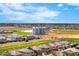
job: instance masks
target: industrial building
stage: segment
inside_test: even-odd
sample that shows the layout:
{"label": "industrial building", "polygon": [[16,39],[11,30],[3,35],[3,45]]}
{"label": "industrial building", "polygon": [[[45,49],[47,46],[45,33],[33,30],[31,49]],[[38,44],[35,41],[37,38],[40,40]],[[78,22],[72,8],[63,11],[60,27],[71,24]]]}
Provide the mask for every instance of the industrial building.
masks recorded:
{"label": "industrial building", "polygon": [[33,34],[47,34],[48,33],[48,29],[45,27],[33,27],[32,30],[33,30]]}

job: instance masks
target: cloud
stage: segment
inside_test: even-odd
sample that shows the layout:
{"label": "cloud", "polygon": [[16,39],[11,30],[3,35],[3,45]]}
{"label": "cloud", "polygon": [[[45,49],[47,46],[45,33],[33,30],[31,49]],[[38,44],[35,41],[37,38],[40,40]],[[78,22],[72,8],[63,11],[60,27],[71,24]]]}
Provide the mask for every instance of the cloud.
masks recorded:
{"label": "cloud", "polygon": [[68,5],[75,6],[79,6],[79,3],[67,3]]}
{"label": "cloud", "polygon": [[76,6],[76,8],[74,9],[79,10],[79,3],[66,3],[71,6]]}
{"label": "cloud", "polygon": [[61,7],[65,6],[63,5],[65,4],[59,4],[56,6]]}
{"label": "cloud", "polygon": [[[47,21],[48,23],[48,19],[51,23],[50,16],[52,19],[57,16],[58,16],[60,12],[59,11],[51,10],[48,8],[44,6],[36,7],[37,6],[32,6],[32,4],[26,4],[26,5],[19,3],[7,3],[9,4],[5,3],[7,4],[3,3],[5,4],[0,4],[0,10],[2,11],[2,15],[3,14],[10,20],[22,20],[29,21],[33,20],[38,22],[42,22]],[[53,21],[54,20],[52,20],[52,21]]]}
{"label": "cloud", "polygon": [[9,4],[5,4],[10,8],[16,10],[24,10],[24,6],[18,3],[19,4],[15,3],[13,4],[11,3]]}
{"label": "cloud", "polygon": [[65,8],[64,5],[64,3],[57,4],[58,7],[63,7],[62,10],[66,11],[69,10],[66,6]]}
{"label": "cloud", "polygon": [[57,11],[47,9],[49,8],[44,7],[40,7],[36,10],[38,11],[35,13],[36,16],[41,17],[54,17],[59,15],[59,12]]}

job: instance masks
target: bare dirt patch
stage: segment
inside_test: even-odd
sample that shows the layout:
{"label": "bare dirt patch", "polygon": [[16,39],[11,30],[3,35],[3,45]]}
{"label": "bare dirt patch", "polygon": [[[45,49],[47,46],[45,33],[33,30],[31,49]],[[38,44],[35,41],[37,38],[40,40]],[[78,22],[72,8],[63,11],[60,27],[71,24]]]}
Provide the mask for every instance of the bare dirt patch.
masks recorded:
{"label": "bare dirt patch", "polygon": [[79,34],[60,34],[54,33],[50,33],[46,35],[40,35],[41,37],[48,38],[54,37],[61,38],[79,38]]}

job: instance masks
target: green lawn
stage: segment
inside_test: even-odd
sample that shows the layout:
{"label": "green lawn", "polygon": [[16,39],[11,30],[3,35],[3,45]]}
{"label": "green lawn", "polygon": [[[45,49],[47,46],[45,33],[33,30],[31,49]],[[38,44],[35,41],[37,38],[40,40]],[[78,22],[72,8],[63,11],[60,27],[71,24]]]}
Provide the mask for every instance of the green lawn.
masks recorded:
{"label": "green lawn", "polygon": [[[13,31],[9,30],[11,31],[7,31],[5,32],[11,32],[17,34],[21,36],[32,35],[32,32],[25,32],[12,30]],[[0,35],[6,37],[8,36],[8,33],[6,33],[4,34]],[[10,33],[10,34],[11,34],[12,33]]]}
{"label": "green lawn", "polygon": [[60,40],[64,41],[73,42],[79,43],[79,38],[60,38]]}
{"label": "green lawn", "polygon": [[16,33],[16,34],[24,36],[27,35],[31,35],[33,33],[29,32],[24,32],[18,31],[14,33]]}
{"label": "green lawn", "polygon": [[55,33],[66,34],[79,34],[79,30],[70,30],[58,29],[53,29],[55,30],[51,30],[50,33]]}
{"label": "green lawn", "polygon": [[26,48],[30,46],[35,46],[43,44],[46,44],[52,41],[50,40],[35,40],[37,41],[29,42],[18,42],[9,44],[9,43],[1,45],[0,48],[0,54],[4,54],[11,50],[21,49],[22,48]]}

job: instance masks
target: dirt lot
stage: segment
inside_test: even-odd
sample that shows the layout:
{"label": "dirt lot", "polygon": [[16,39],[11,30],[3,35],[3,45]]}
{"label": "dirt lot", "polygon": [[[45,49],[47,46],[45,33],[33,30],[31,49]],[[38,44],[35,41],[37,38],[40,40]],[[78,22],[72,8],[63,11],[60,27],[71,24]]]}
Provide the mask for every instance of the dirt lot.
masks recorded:
{"label": "dirt lot", "polygon": [[54,37],[61,38],[79,38],[79,30],[69,30],[57,29],[52,29],[54,30],[49,30],[49,33],[46,35],[40,35],[41,37],[48,38]]}
{"label": "dirt lot", "polygon": [[79,38],[79,34],[58,34],[54,33],[50,33],[47,35],[40,35],[41,37],[48,38],[54,37],[61,38]]}

